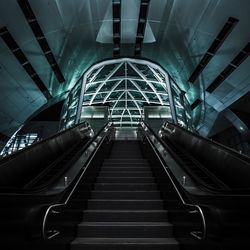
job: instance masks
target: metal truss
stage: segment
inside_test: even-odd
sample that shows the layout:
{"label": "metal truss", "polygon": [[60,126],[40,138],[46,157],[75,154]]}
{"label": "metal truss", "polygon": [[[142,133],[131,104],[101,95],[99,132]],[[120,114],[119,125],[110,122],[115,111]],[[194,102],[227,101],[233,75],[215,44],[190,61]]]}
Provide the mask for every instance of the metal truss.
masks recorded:
{"label": "metal truss", "polygon": [[104,61],[93,66],[86,72],[83,79],[82,96],[81,100],[83,100],[81,106],[98,105],[108,105],[110,108],[110,118],[114,120],[114,124],[118,126],[137,125],[143,114],[143,106],[152,104],[157,105],[169,106],[173,109],[173,104],[169,103],[169,93],[170,87],[167,73],[159,66],[151,62],[143,60],[128,58],[118,58],[120,59],[115,59]]}

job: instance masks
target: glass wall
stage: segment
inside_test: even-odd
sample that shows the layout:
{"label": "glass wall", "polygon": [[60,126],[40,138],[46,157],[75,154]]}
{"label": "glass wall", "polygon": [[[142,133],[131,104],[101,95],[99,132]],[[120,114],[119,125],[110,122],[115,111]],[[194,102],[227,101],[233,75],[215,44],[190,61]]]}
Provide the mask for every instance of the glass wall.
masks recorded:
{"label": "glass wall", "polygon": [[192,123],[191,110],[190,105],[185,95],[185,92],[181,90],[171,77],[170,80],[170,82],[172,95],[175,109],[176,115],[176,120],[179,125],[187,128],[191,128],[192,127]]}
{"label": "glass wall", "polygon": [[104,61],[96,64],[89,69],[76,84],[69,94],[65,102],[62,113],[61,124],[61,129],[68,128],[81,120],[81,111],[83,107],[90,106],[108,106],[110,111],[109,119],[113,122],[115,126],[124,127],[132,127],[137,126],[139,122],[143,119],[143,106],[163,106],[168,107],[171,112],[170,121],[177,122],[181,125],[187,127],[191,126],[191,115],[190,106],[182,91],[178,87],[176,83],[169,76],[167,72],[158,65],[149,61],[130,58],[118,58]]}
{"label": "glass wall", "polygon": [[64,103],[61,114],[60,126],[60,130],[62,130],[70,127],[77,123],[77,113],[80,99],[82,83],[82,79],[80,79],[75,85],[69,93]]}

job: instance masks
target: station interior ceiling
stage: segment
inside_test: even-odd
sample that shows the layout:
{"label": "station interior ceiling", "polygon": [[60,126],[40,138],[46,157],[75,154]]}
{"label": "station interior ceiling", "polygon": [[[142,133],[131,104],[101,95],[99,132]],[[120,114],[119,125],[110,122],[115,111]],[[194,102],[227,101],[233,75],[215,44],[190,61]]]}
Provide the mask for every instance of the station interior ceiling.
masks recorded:
{"label": "station interior ceiling", "polygon": [[27,119],[40,110],[64,99],[76,82],[89,67],[97,62],[114,57],[138,57],[153,61],[161,65],[171,76],[183,91],[191,104],[196,130],[202,135],[212,137],[231,127],[237,130],[241,134],[249,138],[250,114],[250,62],[248,58],[250,51],[250,37],[249,24],[250,2],[245,0],[147,0],[17,0],[0,1],[0,125],[0,140],[4,141],[12,135]]}

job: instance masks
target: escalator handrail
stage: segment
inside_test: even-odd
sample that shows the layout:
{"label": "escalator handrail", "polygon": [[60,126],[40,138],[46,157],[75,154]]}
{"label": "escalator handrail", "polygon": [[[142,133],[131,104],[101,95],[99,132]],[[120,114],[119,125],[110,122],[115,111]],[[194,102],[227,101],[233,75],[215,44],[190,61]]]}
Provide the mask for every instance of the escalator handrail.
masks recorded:
{"label": "escalator handrail", "polygon": [[[87,142],[83,147],[84,148],[80,151],[83,152],[90,146],[105,128],[106,127],[108,126],[109,122],[107,122],[95,135],[91,138]],[[34,189],[34,188],[31,190],[41,190],[42,188],[44,189],[48,187],[51,183],[50,181],[48,184],[41,186],[38,187]],[[53,178],[53,180],[57,178],[62,175],[62,171],[58,171],[60,172]],[[73,156],[72,160],[74,158],[75,158],[77,157],[75,156],[79,154],[77,153]],[[63,169],[63,173],[65,170],[66,169]],[[62,159],[63,161],[63,158]]]}
{"label": "escalator handrail", "polygon": [[211,187],[207,185],[203,182],[199,180],[198,181],[198,177],[194,177],[194,176],[190,170],[185,166],[183,162],[181,162],[176,154],[172,148],[168,145],[167,145],[165,141],[164,141],[156,135],[156,134],[144,121],[143,123],[149,130],[158,140],[167,151],[171,154],[174,159],[179,165],[183,166],[183,167],[190,176],[191,177],[192,177],[195,182],[199,182],[198,183],[201,187],[207,191],[215,193],[229,192],[232,191],[224,188],[223,191],[222,189],[218,189]]}
{"label": "escalator handrail", "polygon": [[[44,214],[42,225],[42,236],[44,240],[49,240],[55,237],[60,234],[60,231],[56,230],[52,230],[50,233],[52,234],[49,236],[47,235],[46,230],[47,219],[50,212],[54,213],[58,213],[58,211],[54,210],[56,208],[66,206],[68,203],[73,194],[81,180],[88,168],[96,154],[103,143],[104,141],[110,133],[112,133],[111,128],[112,130],[112,123],[109,122],[109,123],[100,130],[98,134],[100,134],[103,130],[105,133],[105,134],[99,143],[99,144],[95,149],[95,150],[88,161],[84,169],[81,173],[76,179],[74,184],[69,191],[68,195],[65,198],[64,196],[64,201],[63,201],[59,203],[53,204],[49,206]],[[97,136],[96,134],[96,136],[95,139]]]}
{"label": "escalator handrail", "polygon": [[[83,122],[69,128],[65,130],[60,131],[48,137],[41,140],[37,141],[34,143],[30,145],[25,147],[22,149],[16,151],[11,154],[8,155],[0,159],[0,165],[7,161],[11,160],[11,159],[16,157],[18,155],[24,152],[31,150],[32,148],[38,146],[36,145],[44,144],[50,140],[52,140],[52,139],[60,136],[65,133],[66,133],[70,130],[75,130],[73,129],[79,128],[85,124],[85,122]],[[89,129],[89,127],[86,127],[84,130],[88,131]]]}
{"label": "escalator handrail", "polygon": [[[221,195],[225,196],[230,195],[234,196],[243,195],[249,196],[250,193],[250,189],[248,188],[239,188],[231,189],[233,188],[227,189],[218,189],[210,187],[203,183],[199,182],[199,186],[200,185],[207,191],[212,192],[215,194]],[[159,140],[163,147],[169,149],[176,161],[179,163],[178,158],[170,147],[160,138],[156,134],[144,121],[143,123],[155,137]],[[185,168],[186,171],[192,176],[193,176],[187,168]],[[234,152],[237,153],[238,156],[240,154],[238,153],[233,150],[229,148],[228,148],[229,150]],[[199,135],[197,135],[197,136],[207,140],[209,141],[209,139],[207,139]],[[197,178],[193,179],[197,181]],[[222,145],[220,146],[227,147],[223,145]],[[213,142],[216,144],[218,143]],[[188,132],[192,133],[189,131],[188,131]],[[193,132],[192,135],[194,134],[195,135]],[[175,124],[174,126],[176,126]],[[172,123],[171,124],[172,126]]]}
{"label": "escalator handrail", "polygon": [[181,193],[180,189],[181,188],[177,187],[177,182],[173,180],[173,178],[167,166],[165,166],[162,160],[154,146],[153,142],[151,140],[148,136],[143,129],[144,133],[144,134],[148,141],[150,145],[158,159],[160,163],[171,182],[183,205],[189,207],[195,208],[195,211],[198,211],[200,215],[202,223],[203,230],[200,236],[199,233],[199,232],[194,231],[189,233],[192,235],[192,236],[200,240],[202,240],[206,238],[207,232],[207,225],[204,213],[200,205],[190,203],[187,201],[185,201],[185,199]]}
{"label": "escalator handrail", "polygon": [[[48,187],[51,183],[48,183],[47,185],[36,187],[38,188],[32,188],[28,189],[24,188],[9,188],[11,187],[0,188],[0,195],[5,195],[5,194],[9,195],[13,194],[14,195],[23,195],[23,194],[27,195],[31,195],[40,193]],[[108,121],[92,138],[90,138],[84,147],[83,151],[84,150],[87,149],[100,134],[105,128],[109,123]],[[83,125],[83,123],[81,123],[77,125],[68,129],[68,130],[64,130],[61,132],[65,132],[67,131],[70,129],[78,127],[79,125]],[[59,175],[63,174],[61,172],[57,175],[61,174]],[[87,131],[90,128],[86,128]],[[53,138],[53,135],[52,137],[49,138]],[[50,164],[54,164],[54,161],[53,163]],[[55,134],[58,135],[58,134],[59,133]]]}
{"label": "escalator handrail", "polygon": [[[234,149],[231,148],[227,146],[213,140],[200,135],[184,128],[176,124],[174,124],[168,121],[167,123],[166,121],[167,126],[169,124],[174,127],[176,127],[184,132],[184,133],[189,134],[206,142],[206,143],[214,146],[225,151],[230,154],[233,155],[243,161],[250,162],[250,157],[241,153],[240,153]],[[164,129],[166,129],[166,125],[165,124],[161,127]]]}

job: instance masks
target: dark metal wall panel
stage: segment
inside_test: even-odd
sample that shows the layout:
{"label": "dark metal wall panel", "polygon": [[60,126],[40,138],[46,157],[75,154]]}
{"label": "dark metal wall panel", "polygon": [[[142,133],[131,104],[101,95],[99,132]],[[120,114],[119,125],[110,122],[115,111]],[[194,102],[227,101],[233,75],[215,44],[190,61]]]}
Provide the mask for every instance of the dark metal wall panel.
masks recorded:
{"label": "dark metal wall panel", "polygon": [[19,5],[26,19],[36,38],[43,52],[55,75],[59,82],[60,83],[66,82],[62,73],[51,49],[41,28],[31,7],[28,1],[29,0],[18,0]]}
{"label": "dark metal wall panel", "polygon": [[10,137],[0,132],[0,141],[3,142],[7,142],[10,138]]}
{"label": "dark metal wall panel", "polygon": [[19,62],[33,81],[37,86],[46,98],[47,100],[51,98],[52,98],[52,96],[44,83],[38,75],[34,68],[33,67],[30,63],[25,55],[21,49],[18,45],[15,40],[6,27],[2,27],[0,30],[0,35],[3,40],[8,47]]}

